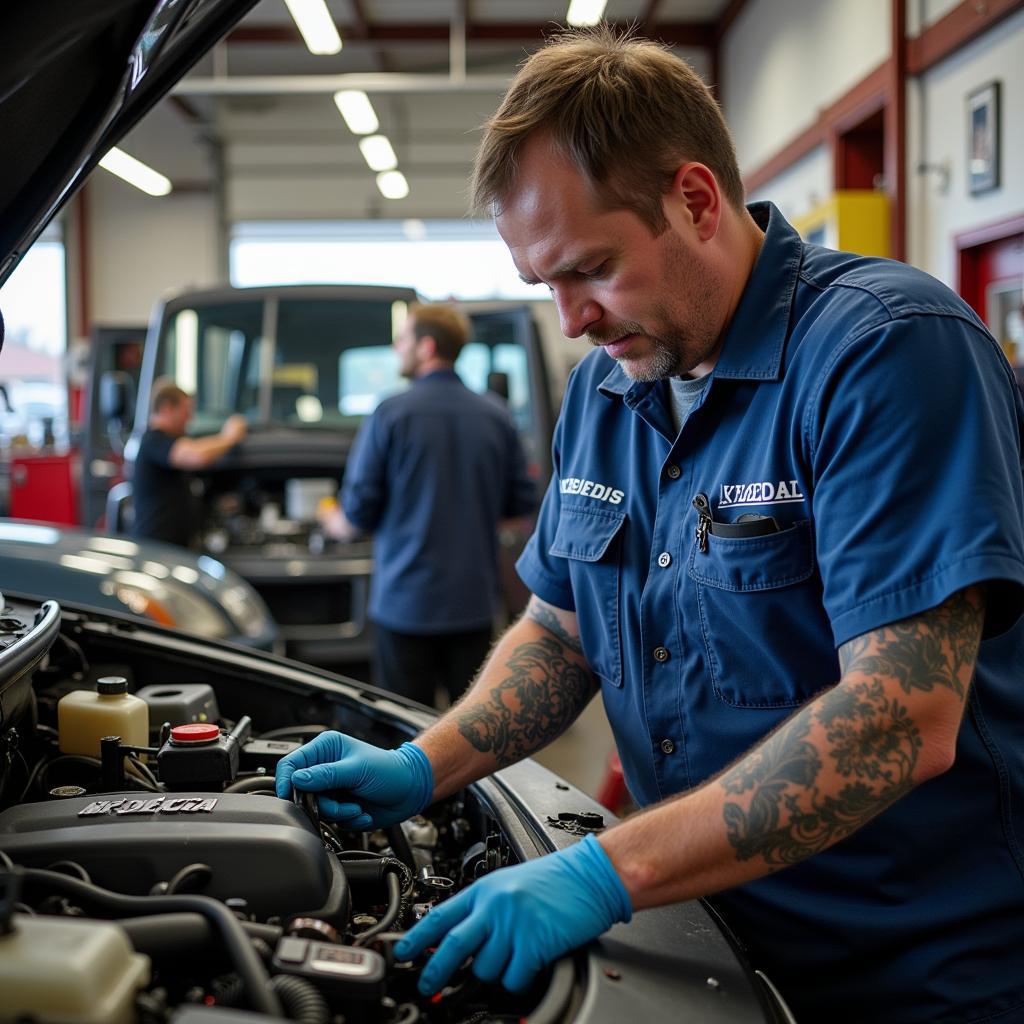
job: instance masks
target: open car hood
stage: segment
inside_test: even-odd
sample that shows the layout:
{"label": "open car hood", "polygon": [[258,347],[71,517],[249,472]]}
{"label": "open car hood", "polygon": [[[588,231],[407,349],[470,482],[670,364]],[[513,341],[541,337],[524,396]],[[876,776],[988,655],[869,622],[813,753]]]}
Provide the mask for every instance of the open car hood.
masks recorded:
{"label": "open car hood", "polygon": [[0,135],[5,156],[0,165],[0,286],[6,280],[28,248],[106,153],[258,0],[60,0],[6,0],[0,7]]}

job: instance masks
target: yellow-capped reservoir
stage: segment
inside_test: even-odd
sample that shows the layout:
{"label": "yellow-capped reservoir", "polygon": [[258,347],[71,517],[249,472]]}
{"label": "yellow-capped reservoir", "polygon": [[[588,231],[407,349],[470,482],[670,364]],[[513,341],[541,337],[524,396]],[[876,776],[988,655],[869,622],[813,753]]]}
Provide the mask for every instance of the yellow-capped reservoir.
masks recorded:
{"label": "yellow-capped reservoir", "polygon": [[58,723],[59,745],[61,752],[99,758],[101,753],[101,740],[108,736],[119,736],[123,744],[133,746],[147,746],[149,737],[149,710],[145,701],[127,692],[127,679],[119,676],[108,676],[97,680],[97,690],[75,690],[62,697],[58,703]]}

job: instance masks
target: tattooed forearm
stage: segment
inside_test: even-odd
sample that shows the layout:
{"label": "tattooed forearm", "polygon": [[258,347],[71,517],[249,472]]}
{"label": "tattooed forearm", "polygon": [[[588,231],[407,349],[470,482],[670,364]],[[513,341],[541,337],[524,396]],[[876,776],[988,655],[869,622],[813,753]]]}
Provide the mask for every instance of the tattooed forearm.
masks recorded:
{"label": "tattooed forearm", "polygon": [[844,645],[839,652],[843,678],[840,685],[818,697],[718,780],[726,795],[723,816],[729,841],[741,862],[758,856],[775,868],[802,860],[854,832],[916,785],[923,740],[921,727],[908,708],[909,698],[941,688],[958,696],[956,714],[962,708],[980,642],[985,603],[980,590],[972,587],[925,614],[871,632]]}
{"label": "tattooed forearm", "polygon": [[469,705],[456,717],[460,733],[480,752],[491,752],[502,766],[511,764],[539,749],[559,735],[573,722],[594,693],[594,678],[585,665],[567,656],[563,644],[550,637],[542,636],[536,640],[517,646],[507,661],[509,675],[491,690],[488,701]]}
{"label": "tattooed forearm", "polygon": [[550,609],[537,601],[532,601],[528,607],[526,613],[527,617],[542,626],[573,651],[579,654],[583,653],[581,640],[579,636],[570,634],[562,625]]}
{"label": "tattooed forearm", "polygon": [[843,674],[858,673],[873,676],[890,676],[897,679],[903,691],[908,694],[914,689],[929,691],[937,687],[947,688],[962,697],[965,693],[979,645],[984,616],[984,601],[980,588],[972,588],[958,593],[941,605],[924,614],[856,638],[839,648],[840,664]]}
{"label": "tattooed forearm", "polygon": [[[912,787],[912,775],[921,743],[918,730],[899,701],[887,699],[880,682],[866,683],[832,690],[770,737],[762,746],[719,780],[727,794],[744,799],[725,802],[723,813],[729,839],[739,861],[759,856],[774,867],[798,862],[855,831]],[[831,792],[822,783],[826,763],[842,780]],[[808,737],[816,723],[824,728],[825,751]]]}

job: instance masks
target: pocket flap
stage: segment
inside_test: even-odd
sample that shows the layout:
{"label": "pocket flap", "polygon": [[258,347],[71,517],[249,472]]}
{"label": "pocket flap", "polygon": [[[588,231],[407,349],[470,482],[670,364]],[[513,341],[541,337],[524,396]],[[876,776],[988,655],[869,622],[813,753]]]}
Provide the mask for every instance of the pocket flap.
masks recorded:
{"label": "pocket flap", "polygon": [[573,558],[580,561],[593,562],[603,557],[612,541],[626,519],[625,512],[577,506],[563,506],[554,538],[548,553],[557,557]]}
{"label": "pocket flap", "polygon": [[804,520],[781,532],[750,538],[727,538],[708,536],[708,551],[702,552],[694,545],[688,570],[690,577],[703,584],[729,591],[758,591],[787,586],[808,579],[814,571],[814,555],[810,521]]}

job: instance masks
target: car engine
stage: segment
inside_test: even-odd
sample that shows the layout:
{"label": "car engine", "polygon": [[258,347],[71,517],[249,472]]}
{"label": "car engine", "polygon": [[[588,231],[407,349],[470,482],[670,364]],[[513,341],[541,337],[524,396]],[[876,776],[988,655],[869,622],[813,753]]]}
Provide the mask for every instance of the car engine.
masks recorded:
{"label": "car engine", "polygon": [[[218,703],[244,700],[247,671],[206,672],[174,643],[136,659],[126,654],[125,627],[98,624],[87,616],[62,620],[53,603],[38,610],[9,601],[3,616],[11,649],[34,644],[17,672],[2,685],[4,757],[0,788],[0,1020],[186,1022],[215,1021],[231,1010],[297,1020],[383,1024],[521,1019],[543,1000],[550,976],[521,996],[478,981],[465,967],[441,994],[426,1000],[415,988],[422,964],[395,962],[392,944],[435,904],[516,856],[494,818],[467,793],[440,803],[425,815],[377,832],[353,834],[320,819],[313,799],[280,800],[272,793],[276,760],[328,726],[353,729],[356,719],[330,702],[280,692],[272,702],[247,673],[253,715],[228,716]],[[97,687],[147,705],[149,732],[142,743],[105,735],[88,755],[72,742],[63,710]],[[380,721],[363,732],[370,740],[387,741]]]}
{"label": "car engine", "polygon": [[415,736],[435,718],[432,711],[358,681],[239,646],[192,637],[115,615],[7,593],[0,597],[0,1024],[243,1024],[270,1019],[325,1024],[610,1024],[624,1020],[693,1020],[708,1024],[794,1024],[770,980],[752,968],[714,908],[693,901],[646,910],[543,971],[528,991],[514,994],[476,978],[467,960],[438,994],[424,998],[416,985],[432,950],[411,962],[397,961],[393,951],[400,936],[437,905],[496,869],[544,855],[605,827],[609,815],[597,803],[531,759],[503,769],[403,822],[371,832],[351,831],[321,819],[309,794],[280,800],[273,792],[278,760],[328,728],[389,749]]}

